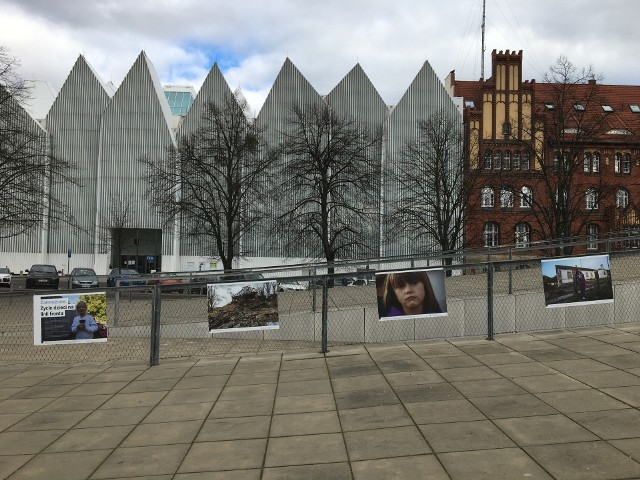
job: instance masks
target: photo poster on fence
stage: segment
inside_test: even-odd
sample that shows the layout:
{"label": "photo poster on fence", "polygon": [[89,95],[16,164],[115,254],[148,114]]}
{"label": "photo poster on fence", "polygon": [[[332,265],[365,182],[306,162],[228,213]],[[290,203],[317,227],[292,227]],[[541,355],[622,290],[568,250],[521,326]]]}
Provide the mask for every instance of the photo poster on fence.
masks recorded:
{"label": "photo poster on fence", "polygon": [[598,255],[541,260],[541,265],[545,302],[547,308],[583,305],[598,303],[613,303],[613,293],[609,255]]}
{"label": "photo poster on fence", "polygon": [[258,281],[227,283],[216,283],[207,285],[208,314],[208,321],[210,333],[234,332],[273,329],[279,329],[277,289],[277,280]]}
{"label": "photo poster on fence", "polygon": [[445,290],[445,274],[442,268],[428,269],[405,271],[396,271],[376,272],[376,286],[379,320],[383,321],[442,316],[447,316],[447,306]]}
{"label": "photo poster on fence", "polygon": [[107,301],[105,292],[94,292],[90,293],[43,295],[33,295],[34,345],[59,344],[68,344],[106,342],[108,337],[107,322]]}

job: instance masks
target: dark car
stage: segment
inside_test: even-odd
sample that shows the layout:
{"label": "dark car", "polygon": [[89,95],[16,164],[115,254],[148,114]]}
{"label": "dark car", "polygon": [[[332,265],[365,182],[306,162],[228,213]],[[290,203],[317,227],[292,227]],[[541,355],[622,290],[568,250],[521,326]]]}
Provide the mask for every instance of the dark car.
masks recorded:
{"label": "dark car", "polygon": [[98,278],[94,270],[90,268],[74,268],[71,273],[71,289],[80,288],[95,288],[99,287],[99,283]]}
{"label": "dark car", "polygon": [[116,286],[118,279],[129,279],[136,278],[137,280],[126,281],[122,280],[119,283],[120,286],[141,285],[145,285],[146,283],[141,274],[132,269],[116,268],[111,270],[107,279],[107,286],[112,287]]}
{"label": "dark car", "polygon": [[52,265],[35,264],[29,270],[26,279],[26,288],[30,289],[43,288],[48,288],[59,289],[59,276],[56,267]]}

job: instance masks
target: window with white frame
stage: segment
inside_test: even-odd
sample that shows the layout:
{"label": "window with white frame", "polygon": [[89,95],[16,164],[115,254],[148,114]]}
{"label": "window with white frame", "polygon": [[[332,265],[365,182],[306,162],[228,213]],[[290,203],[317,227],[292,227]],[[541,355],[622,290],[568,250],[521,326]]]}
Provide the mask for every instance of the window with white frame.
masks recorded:
{"label": "window with white frame", "polygon": [[616,173],[620,173],[621,171],[622,156],[620,153],[616,153],[614,157],[614,172]]}
{"label": "window with white frame", "polygon": [[587,210],[594,210],[598,209],[598,203],[597,192],[593,189],[588,189],[585,195],[586,207]]}
{"label": "window with white frame", "polygon": [[487,247],[495,247],[499,245],[499,229],[498,224],[493,222],[485,223],[483,230],[484,246]]}
{"label": "window with white frame", "polygon": [[502,169],[505,170],[510,170],[511,168],[511,156],[510,151],[504,151],[502,157]]}
{"label": "window with white frame", "polygon": [[511,160],[511,165],[513,170],[519,170],[520,168],[520,152],[515,151],[517,152],[513,152]]}
{"label": "window with white frame", "polygon": [[484,168],[490,170],[492,167],[492,152],[489,150],[488,149],[485,153],[484,160]]}
{"label": "window with white frame", "polygon": [[522,153],[521,170],[529,170],[530,168],[530,157],[529,152],[524,152]]}
{"label": "window with white frame", "polygon": [[481,195],[481,206],[484,207],[493,207],[494,205],[494,192],[492,188],[488,187],[484,187],[482,190]]}
{"label": "window with white frame", "polygon": [[595,152],[597,153],[593,153],[592,158],[592,172],[597,174],[600,170],[600,157],[599,153]]}
{"label": "window with white frame", "polygon": [[622,164],[622,173],[626,174],[630,173],[631,165],[631,159],[629,154],[625,153],[624,155],[623,153]]}
{"label": "window with white frame", "polygon": [[502,156],[500,151],[494,151],[493,156],[493,166],[494,170],[499,170],[501,167],[501,162]]}
{"label": "window with white frame", "polygon": [[591,172],[591,156],[589,153],[585,153],[583,159],[583,171],[587,173]]}
{"label": "window with white frame", "polygon": [[525,248],[529,246],[530,240],[530,228],[528,224],[524,223],[518,223],[515,228],[515,248]]}
{"label": "window with white frame", "polygon": [[599,227],[594,224],[589,224],[587,227],[587,237],[588,243],[586,248],[591,251],[598,250],[598,245],[597,241],[599,236]]}
{"label": "window with white frame", "polygon": [[622,208],[626,208],[628,206],[629,200],[629,194],[627,190],[623,188],[619,188],[616,192],[616,207]]}
{"label": "window with white frame", "polygon": [[500,192],[500,204],[502,208],[513,208],[514,204],[514,196],[513,191],[507,188],[503,188]]}
{"label": "window with white frame", "polygon": [[525,186],[524,185],[521,189],[520,202],[520,207],[523,208],[531,208],[532,204],[532,191],[529,187]]}

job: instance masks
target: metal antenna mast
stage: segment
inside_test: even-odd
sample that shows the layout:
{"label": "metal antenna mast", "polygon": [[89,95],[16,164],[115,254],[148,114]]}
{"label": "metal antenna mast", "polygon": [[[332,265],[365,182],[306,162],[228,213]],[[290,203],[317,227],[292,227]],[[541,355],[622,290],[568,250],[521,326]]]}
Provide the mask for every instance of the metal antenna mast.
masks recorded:
{"label": "metal antenna mast", "polygon": [[484,65],[485,43],[485,10],[486,0],[483,0],[482,20],[481,29],[482,33],[481,58],[481,76],[480,80],[484,82]]}

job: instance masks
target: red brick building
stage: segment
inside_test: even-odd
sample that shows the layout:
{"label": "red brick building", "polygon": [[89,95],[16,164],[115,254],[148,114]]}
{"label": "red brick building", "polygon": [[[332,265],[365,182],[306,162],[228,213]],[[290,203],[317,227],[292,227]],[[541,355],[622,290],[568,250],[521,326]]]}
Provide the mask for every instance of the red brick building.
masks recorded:
{"label": "red brick building", "polygon": [[[569,62],[555,64],[556,76],[548,82],[522,81],[523,52],[492,52],[492,74],[487,80],[459,81],[452,71],[445,83],[451,96],[461,98],[466,134],[470,173],[479,180],[477,194],[471,199],[469,220],[466,227],[466,248],[475,248],[511,245],[522,248],[553,239],[603,239],[612,232],[624,231],[640,235],[640,86],[605,85],[574,70]],[[592,243],[573,251],[596,251],[600,246]]]}

